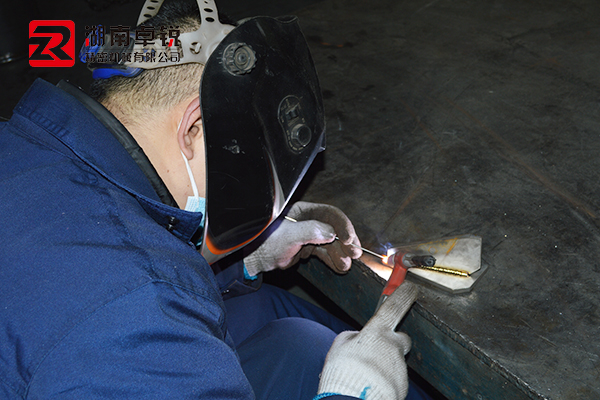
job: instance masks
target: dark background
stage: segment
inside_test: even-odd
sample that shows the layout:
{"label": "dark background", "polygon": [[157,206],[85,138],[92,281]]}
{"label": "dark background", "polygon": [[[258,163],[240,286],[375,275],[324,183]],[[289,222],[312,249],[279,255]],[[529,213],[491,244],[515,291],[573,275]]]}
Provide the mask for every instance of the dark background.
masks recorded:
{"label": "dark background", "polygon": [[[7,1],[0,3],[0,59],[10,53],[17,59],[13,62],[0,64],[0,88],[2,95],[0,106],[0,117],[9,118],[18,100],[37,77],[56,83],[61,79],[68,79],[73,83],[87,90],[91,82],[91,74],[78,59],[72,68],[33,68],[28,65],[28,24],[33,19],[50,20],[71,20],[75,22],[76,34],[76,53],[78,53],[86,34],[86,26],[102,24],[108,26],[119,25],[134,27],[144,2],[139,0],[57,0],[48,2],[28,0],[23,2]],[[226,0],[217,2],[218,11],[236,20],[251,16],[259,15],[276,16],[289,14],[310,4],[317,2],[317,0],[294,0],[288,1],[266,0],[249,2],[241,0]]]}

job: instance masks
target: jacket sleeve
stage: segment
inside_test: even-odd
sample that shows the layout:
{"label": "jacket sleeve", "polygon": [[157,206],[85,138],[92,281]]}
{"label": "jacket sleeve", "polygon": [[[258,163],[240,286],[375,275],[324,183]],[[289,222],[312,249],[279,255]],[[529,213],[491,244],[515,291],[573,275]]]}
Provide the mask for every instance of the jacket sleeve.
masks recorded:
{"label": "jacket sleeve", "polygon": [[224,300],[246,294],[254,292],[259,289],[262,283],[262,274],[251,277],[246,272],[244,263],[242,259],[223,259],[211,265],[219,286],[221,294]]}
{"label": "jacket sleeve", "polygon": [[29,386],[28,398],[92,399],[99,398],[124,399],[200,399],[253,399],[254,395],[240,365],[233,343],[227,335],[223,308],[206,297],[166,282],[155,282],[146,284],[91,313],[89,317],[77,325],[45,358],[37,368]]}

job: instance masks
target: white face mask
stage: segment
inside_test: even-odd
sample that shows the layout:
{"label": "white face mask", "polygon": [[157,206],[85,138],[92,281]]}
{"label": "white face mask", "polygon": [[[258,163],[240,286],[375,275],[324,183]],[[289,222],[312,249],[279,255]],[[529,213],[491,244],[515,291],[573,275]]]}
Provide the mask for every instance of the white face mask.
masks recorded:
{"label": "white face mask", "polygon": [[187,211],[196,212],[202,212],[203,214],[200,226],[202,228],[204,227],[205,217],[206,199],[202,197],[199,197],[198,189],[191,169],[187,157],[181,152],[183,158],[186,165],[187,170],[190,180],[194,196],[188,196],[185,208],[183,208]]}

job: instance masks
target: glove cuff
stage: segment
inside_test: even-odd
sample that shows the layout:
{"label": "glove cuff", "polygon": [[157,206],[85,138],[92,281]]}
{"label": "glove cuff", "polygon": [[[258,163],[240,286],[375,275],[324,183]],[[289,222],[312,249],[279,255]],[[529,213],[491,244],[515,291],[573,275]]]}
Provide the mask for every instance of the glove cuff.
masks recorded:
{"label": "glove cuff", "polygon": [[336,396],[340,396],[340,394],[339,393],[335,393],[325,392],[326,393],[321,393],[317,395],[317,396],[312,399],[315,400],[320,400],[329,397]]}
{"label": "glove cuff", "polygon": [[352,372],[348,372],[347,364],[343,369],[332,366],[328,367],[326,365],[321,375],[318,394],[333,393],[370,400],[389,400],[389,394],[395,391],[385,380],[378,376],[372,376],[366,377],[364,369],[360,368],[353,369]]}
{"label": "glove cuff", "polygon": [[403,352],[408,337],[404,334],[383,331],[366,333],[362,332],[342,332],[335,340],[327,356],[320,379],[318,393],[336,393],[368,400],[375,400],[404,399],[408,388],[406,369]]}
{"label": "glove cuff", "polygon": [[259,258],[256,254],[256,250],[255,252],[251,254],[243,259],[245,276],[245,278],[247,273],[247,279],[251,280],[258,275],[261,271],[261,264]]}

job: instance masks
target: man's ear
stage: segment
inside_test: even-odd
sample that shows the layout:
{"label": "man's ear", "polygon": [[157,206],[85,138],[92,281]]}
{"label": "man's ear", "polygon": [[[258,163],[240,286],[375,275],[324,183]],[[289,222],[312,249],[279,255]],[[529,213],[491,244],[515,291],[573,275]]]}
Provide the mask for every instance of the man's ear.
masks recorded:
{"label": "man's ear", "polygon": [[199,97],[195,97],[187,106],[177,132],[177,138],[179,146],[184,155],[190,160],[194,157],[195,150],[198,145],[204,146],[202,134],[202,124]]}

